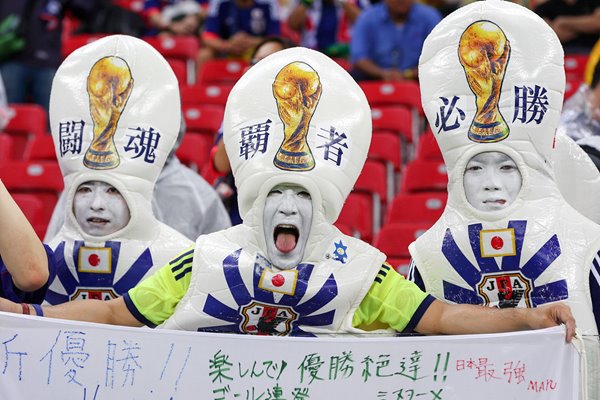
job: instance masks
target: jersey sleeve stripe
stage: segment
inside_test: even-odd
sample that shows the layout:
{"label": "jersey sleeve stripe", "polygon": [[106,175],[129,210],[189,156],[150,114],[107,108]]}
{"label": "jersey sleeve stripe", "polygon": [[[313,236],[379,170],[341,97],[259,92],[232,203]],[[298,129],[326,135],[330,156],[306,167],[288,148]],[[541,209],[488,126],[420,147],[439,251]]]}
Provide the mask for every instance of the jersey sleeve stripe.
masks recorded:
{"label": "jersey sleeve stripe", "polygon": [[176,264],[171,264],[171,270],[174,274],[191,263],[193,263],[193,254],[188,257],[180,261]]}
{"label": "jersey sleeve stripe", "polygon": [[182,279],[184,276],[192,271],[192,265],[193,260],[190,260],[190,264],[186,264],[184,265],[188,265],[184,270],[174,277],[174,278],[176,281]]}
{"label": "jersey sleeve stripe", "polygon": [[140,313],[135,305],[131,299],[128,293],[125,293],[123,296],[126,306],[131,314],[141,323],[151,328],[155,328],[156,324],[153,323],[146,318]]}
{"label": "jersey sleeve stripe", "polygon": [[432,295],[428,295],[421,303],[413,315],[411,319],[402,332],[403,333],[413,333],[416,326],[426,311],[435,299]]}
{"label": "jersey sleeve stripe", "polygon": [[172,260],[170,262],[171,265],[175,265],[175,264],[179,263],[179,261],[186,257],[190,255],[193,255],[194,251],[194,248],[191,249],[179,255],[179,256]]}

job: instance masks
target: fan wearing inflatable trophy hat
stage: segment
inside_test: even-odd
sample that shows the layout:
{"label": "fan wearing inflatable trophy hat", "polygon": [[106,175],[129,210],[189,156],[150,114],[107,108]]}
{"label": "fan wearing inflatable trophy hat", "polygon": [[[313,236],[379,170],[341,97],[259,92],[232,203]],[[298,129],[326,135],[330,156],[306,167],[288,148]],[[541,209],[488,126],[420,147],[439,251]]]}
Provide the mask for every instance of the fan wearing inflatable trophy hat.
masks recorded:
{"label": "fan wearing inflatable trophy hat", "polygon": [[175,76],[165,59],[144,41],[129,36],[113,35],[93,42],[75,51],[65,59],[54,77],[50,101],[50,123],[57,156],[64,179],[67,206],[64,226],[49,244],[55,250],[59,271],[46,296],[46,301],[55,304],[80,299],[111,299],[119,296],[191,244],[183,235],[156,220],[152,212],[151,200],[155,182],[177,137],[181,117],[178,84]]}
{"label": "fan wearing inflatable trophy hat", "polygon": [[[371,139],[370,109],[364,94],[350,76],[330,58],[318,52],[303,48],[293,48],[275,53],[251,68],[235,85],[228,99],[224,120],[224,141],[238,188],[240,212],[244,223],[229,229],[197,238],[190,287],[170,318],[162,325],[167,328],[273,335],[314,335],[341,332],[364,332],[353,317],[380,272],[391,270],[385,263],[385,255],[360,240],[344,235],[333,225],[364,164]],[[402,282],[416,293],[414,302],[407,301],[407,315],[412,315],[427,296],[409,281]],[[135,299],[135,289],[129,293]]]}
{"label": "fan wearing inflatable trophy hat", "polygon": [[583,334],[599,334],[595,317],[600,317],[598,282],[591,271],[600,247],[600,227],[579,213],[565,201],[556,184],[552,165],[555,139],[565,89],[564,56],[560,42],[550,27],[532,11],[513,3],[495,0],[474,2],[455,11],[438,24],[426,40],[420,60],[419,71],[423,107],[436,137],[448,170],[448,201],[442,216],[430,229],[409,246],[413,260],[409,276],[424,290],[438,298],[454,303],[470,303],[502,308],[515,307],[536,307],[557,302],[566,302],[572,309],[579,327]]}

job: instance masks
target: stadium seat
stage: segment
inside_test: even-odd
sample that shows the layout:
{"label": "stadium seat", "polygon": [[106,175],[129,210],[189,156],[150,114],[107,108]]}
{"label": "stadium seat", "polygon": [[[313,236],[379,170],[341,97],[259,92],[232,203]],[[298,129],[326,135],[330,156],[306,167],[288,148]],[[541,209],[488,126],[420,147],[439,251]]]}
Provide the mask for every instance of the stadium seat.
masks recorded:
{"label": "stadium seat", "polygon": [[402,166],[402,146],[401,139],[395,134],[387,132],[377,132],[373,134],[368,153],[368,159],[378,161],[384,163],[386,167],[387,182],[388,188],[388,199],[392,199],[399,187],[398,179]]}
{"label": "stadium seat", "polygon": [[95,33],[97,34],[79,34],[67,36],[63,38],[62,43],[62,53],[63,59],[69,55],[74,51],[79,48],[83,46],[101,38],[107,36],[107,34]]}
{"label": "stadium seat", "polygon": [[586,52],[581,54],[577,53],[571,54],[565,54],[564,59],[564,67],[567,81],[582,81],[584,78],[584,74],[586,66],[589,56]]}
{"label": "stadium seat", "polygon": [[185,86],[188,82],[186,61],[178,59],[171,58],[166,60],[171,67],[177,79],[180,86]]}
{"label": "stadium seat", "polygon": [[180,145],[176,152],[176,154],[180,161],[195,171],[200,173],[208,162],[210,161],[210,150],[213,144],[212,136],[201,133],[195,133],[187,132],[184,136]]}
{"label": "stadium seat", "polygon": [[13,192],[11,195],[34,229],[41,241],[44,237],[50,219],[57,200],[57,196],[46,193],[26,192]]}
{"label": "stadium seat", "polygon": [[411,193],[427,191],[447,191],[447,186],[448,180],[446,167],[443,161],[429,160],[414,159],[404,167],[401,181],[400,190],[401,193]]}
{"label": "stadium seat", "polygon": [[417,133],[423,131],[424,121],[424,113],[421,103],[419,83],[412,81],[390,82],[381,81],[364,81],[359,83],[359,85],[365,94],[371,107],[392,106],[401,106],[408,107],[411,111],[412,116],[411,120],[413,125],[411,131]]}
{"label": "stadium seat", "polygon": [[46,110],[42,107],[36,104],[22,103],[13,103],[8,106],[15,113],[8,123],[3,132],[13,136],[13,159],[22,159],[29,140],[32,140],[33,138],[47,135],[48,125],[48,118]]}
{"label": "stadium seat", "polygon": [[34,190],[51,191],[57,193],[63,190],[63,178],[57,161],[44,160],[38,161],[12,161],[8,161],[0,164],[0,177],[9,191],[16,190]]}
{"label": "stadium seat", "polygon": [[224,107],[230,92],[233,86],[232,84],[204,84],[196,83],[198,84],[182,86],[180,90],[182,104],[187,105],[218,105]]}
{"label": "stadium seat", "polygon": [[388,178],[385,164],[378,161],[367,159],[361,172],[354,186],[354,192],[366,194],[372,198],[371,203],[373,226],[373,235],[377,233],[380,228],[388,199]]}
{"label": "stadium seat", "polygon": [[196,81],[196,59],[200,46],[197,38],[193,36],[162,36],[160,37],[144,37],[143,39],[161,53],[167,60],[174,59],[180,60],[186,62],[186,75],[187,79],[183,82],[180,81],[180,84],[186,83],[190,85],[194,84]]}
{"label": "stadium seat", "polygon": [[14,159],[13,148],[13,138],[9,135],[0,133],[0,164],[1,164],[9,160]]}
{"label": "stadium seat", "polygon": [[428,128],[426,132],[419,137],[415,158],[422,160],[428,160],[443,161],[443,157],[438,145],[435,137],[431,130]]}
{"label": "stadium seat", "polygon": [[423,192],[421,193],[399,194],[391,201],[386,218],[385,223],[420,223],[432,225],[437,221],[442,214],[447,200],[447,193],[443,192]]}
{"label": "stadium seat", "polygon": [[350,71],[352,67],[352,66],[350,62],[347,58],[339,57],[333,57],[332,59],[343,68],[345,69],[343,70]]}
{"label": "stadium seat", "polygon": [[238,60],[214,59],[205,62],[199,69],[196,82],[206,84],[234,84],[243,74],[248,64],[246,61]]}
{"label": "stadium seat", "polygon": [[390,223],[384,225],[376,236],[373,242],[373,246],[377,248],[387,255],[389,258],[402,259],[410,258],[410,254],[407,247],[430,227],[426,224],[414,223],[415,224],[401,223]]}
{"label": "stadium seat", "polygon": [[213,105],[192,105],[188,104],[183,106],[183,113],[186,125],[186,131],[190,132],[210,134],[214,138],[220,127],[223,119],[224,111],[224,107]]}
{"label": "stadium seat", "polygon": [[28,141],[27,146],[25,150],[24,156],[24,160],[28,160],[32,161],[39,160],[52,160],[56,161],[56,155],[53,138],[49,135],[45,135],[36,137]]}
{"label": "stadium seat", "polygon": [[414,130],[414,126],[412,122],[412,113],[407,107],[401,106],[372,106],[371,111],[373,129],[374,133],[380,130],[392,131],[399,135],[408,143],[412,143],[414,138],[420,133]]}
{"label": "stadium seat", "polygon": [[374,236],[374,228],[373,199],[369,193],[351,192],[348,197],[335,224],[343,232],[348,235],[359,238],[366,242],[371,243]]}
{"label": "stadium seat", "polygon": [[392,266],[395,270],[406,278],[408,276],[408,272],[410,264],[411,258],[407,257],[388,257],[386,261]]}
{"label": "stadium seat", "polygon": [[568,100],[579,88],[583,82],[583,80],[567,80],[565,86],[564,101]]}

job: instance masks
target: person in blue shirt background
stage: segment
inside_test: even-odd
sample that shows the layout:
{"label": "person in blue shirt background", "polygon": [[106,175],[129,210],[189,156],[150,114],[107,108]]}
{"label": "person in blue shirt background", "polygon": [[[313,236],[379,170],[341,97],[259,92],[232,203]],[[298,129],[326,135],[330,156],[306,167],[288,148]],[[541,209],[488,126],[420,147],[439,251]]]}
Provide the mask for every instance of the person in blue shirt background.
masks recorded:
{"label": "person in blue shirt background", "polygon": [[417,78],[417,68],[424,40],[441,19],[441,14],[435,8],[409,0],[384,0],[361,12],[353,28],[350,49],[350,59],[353,68],[352,75],[357,80],[376,80],[395,81]]}

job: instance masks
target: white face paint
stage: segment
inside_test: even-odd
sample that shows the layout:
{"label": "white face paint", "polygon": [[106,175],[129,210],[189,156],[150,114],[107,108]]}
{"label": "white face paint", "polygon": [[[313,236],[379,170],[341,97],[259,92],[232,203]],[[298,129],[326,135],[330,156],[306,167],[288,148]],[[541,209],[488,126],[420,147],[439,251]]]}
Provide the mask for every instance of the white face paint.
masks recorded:
{"label": "white face paint", "polygon": [[519,170],[514,161],[510,157],[503,153],[499,152],[485,152],[475,155],[467,164],[463,178],[463,184],[467,200],[473,207],[481,211],[493,211],[502,209],[510,205],[516,198],[519,193],[522,182],[522,178]]}
{"label": "white face paint", "polygon": [[273,265],[281,269],[290,269],[296,267],[302,260],[309,232],[311,227],[313,210],[310,194],[303,188],[295,185],[278,185],[267,195],[263,213],[263,224],[268,257]]}
{"label": "white face paint", "polygon": [[73,204],[73,209],[76,219],[83,231],[92,236],[103,236],[111,234],[123,228],[128,224],[130,217],[130,212],[127,203],[117,189],[107,183],[98,181],[91,181],[83,183],[79,186],[75,194]]}

